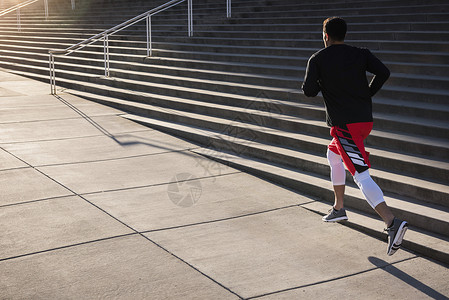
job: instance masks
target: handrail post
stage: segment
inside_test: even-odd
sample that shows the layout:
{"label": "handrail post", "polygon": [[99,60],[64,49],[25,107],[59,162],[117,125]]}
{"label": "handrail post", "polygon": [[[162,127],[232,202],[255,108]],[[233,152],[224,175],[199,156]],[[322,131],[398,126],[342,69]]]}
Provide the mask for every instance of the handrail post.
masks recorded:
{"label": "handrail post", "polygon": [[75,0],[71,0],[71,4],[72,10],[75,10]]}
{"label": "handrail post", "polygon": [[147,42],[147,55],[148,57],[152,56],[152,42],[151,25],[151,16],[152,15],[148,14],[146,20]]}
{"label": "handrail post", "polygon": [[109,47],[108,34],[105,34],[104,37],[104,56],[105,72],[105,76],[108,77],[109,77],[110,72],[109,71]]}
{"label": "handrail post", "polygon": [[56,95],[56,85],[55,66],[55,61],[53,53],[50,52],[49,56],[49,60],[50,78],[51,95]]}
{"label": "handrail post", "polygon": [[44,4],[45,16],[45,20],[48,21],[48,0],[44,0]]}
{"label": "handrail post", "polygon": [[231,11],[232,9],[231,4],[231,0],[226,0],[227,2],[227,18],[231,18]]}
{"label": "handrail post", "polygon": [[193,36],[193,9],[192,0],[188,0],[188,36],[191,37]]}
{"label": "handrail post", "polygon": [[20,6],[17,10],[17,26],[19,33],[21,30],[21,22],[20,18],[21,20],[20,15]]}

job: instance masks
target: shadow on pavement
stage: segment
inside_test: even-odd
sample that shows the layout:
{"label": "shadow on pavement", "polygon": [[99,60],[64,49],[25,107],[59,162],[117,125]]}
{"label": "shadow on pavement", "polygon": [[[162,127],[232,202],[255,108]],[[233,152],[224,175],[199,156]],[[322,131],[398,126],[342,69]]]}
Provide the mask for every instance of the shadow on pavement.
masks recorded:
{"label": "shadow on pavement", "polygon": [[368,259],[372,264],[401,280],[406,283],[420,291],[430,297],[437,299],[448,299],[446,296],[438,292],[432,288],[416,279],[399,269],[393,265],[381,259],[374,257],[369,256]]}

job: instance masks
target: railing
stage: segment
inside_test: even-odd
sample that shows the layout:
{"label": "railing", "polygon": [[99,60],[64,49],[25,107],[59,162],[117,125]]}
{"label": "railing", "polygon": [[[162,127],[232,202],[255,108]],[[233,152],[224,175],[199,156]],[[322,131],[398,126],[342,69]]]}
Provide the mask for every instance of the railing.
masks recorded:
{"label": "railing", "polygon": [[[25,7],[38,1],[40,0],[29,0],[24,2],[23,2],[2,11],[0,11],[0,17],[12,12],[16,11],[17,13],[17,25],[18,31],[21,31],[21,8]],[[48,20],[48,0],[44,0],[45,19]]]}
{"label": "railing", "polygon": [[[17,25],[18,31],[21,31],[21,8],[23,8],[40,0],[29,0],[24,2],[23,2],[4,10],[0,11],[0,17],[12,12],[16,11],[17,13]],[[44,6],[45,20],[48,20],[49,12],[48,0],[44,0]],[[75,0],[71,0],[72,11],[73,10],[75,9]]]}
{"label": "railing", "polygon": [[[192,4],[193,0],[171,0],[164,4],[137,16],[114,27],[81,42],[63,50],[49,50],[49,60],[50,78],[51,94],[56,95],[56,82],[55,59],[55,55],[63,55],[65,56],[82,49],[87,46],[99,41],[103,41],[104,53],[104,76],[109,77],[110,73],[109,50],[109,36],[110,36],[131,26],[146,19],[146,36],[147,56],[152,56],[152,46],[151,23],[151,17],[159,13],[186,1],[188,2],[188,35],[189,37],[193,36],[193,8]],[[231,0],[226,0],[227,12],[227,17],[231,17]]]}

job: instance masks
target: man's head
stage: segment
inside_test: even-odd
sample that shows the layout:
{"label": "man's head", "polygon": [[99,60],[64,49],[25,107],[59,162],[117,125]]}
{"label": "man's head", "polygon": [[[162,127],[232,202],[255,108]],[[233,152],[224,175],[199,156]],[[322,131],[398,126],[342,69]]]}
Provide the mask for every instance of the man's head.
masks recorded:
{"label": "man's head", "polygon": [[337,17],[333,17],[326,19],[323,23],[323,40],[325,44],[326,47],[330,45],[335,44],[343,43],[344,41],[347,30],[347,25],[345,21],[341,18]]}

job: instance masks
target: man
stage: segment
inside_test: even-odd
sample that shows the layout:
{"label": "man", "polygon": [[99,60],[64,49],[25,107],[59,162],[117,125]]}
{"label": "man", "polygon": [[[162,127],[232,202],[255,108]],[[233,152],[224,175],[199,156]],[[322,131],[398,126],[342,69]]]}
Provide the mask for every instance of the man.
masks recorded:
{"label": "man", "polygon": [[[390,75],[388,68],[367,49],[350,46],[344,43],[347,27],[346,23],[343,19],[336,17],[325,19],[323,26],[323,39],[325,47],[311,56],[308,63],[302,90],[307,97],[315,97],[321,90],[325,103],[327,124],[331,127],[331,135],[333,139],[328,147],[327,156],[331,170],[331,180],[333,184],[335,198],[333,207],[323,219],[327,222],[334,222],[348,219],[344,207],[345,177],[345,166],[349,170],[368,203],[380,216],[387,226],[388,240],[387,254],[392,255],[399,249],[408,226],[407,222],[396,219],[384,200],[382,191],[369,175],[369,152],[365,151],[364,141],[372,129],[373,124],[372,109],[372,97],[383,85]],[[374,74],[372,81],[368,83],[366,71]]]}

